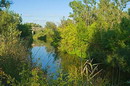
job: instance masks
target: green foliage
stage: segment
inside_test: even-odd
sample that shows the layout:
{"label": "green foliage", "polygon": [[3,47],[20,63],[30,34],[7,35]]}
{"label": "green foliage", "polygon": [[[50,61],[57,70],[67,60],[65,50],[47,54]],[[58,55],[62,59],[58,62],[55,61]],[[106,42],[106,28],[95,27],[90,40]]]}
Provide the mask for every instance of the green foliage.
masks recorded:
{"label": "green foliage", "polygon": [[7,86],[5,85],[12,86],[10,85],[16,86],[15,81],[15,80],[11,78],[12,77],[6,74],[0,69],[0,85],[3,86]]}
{"label": "green foliage", "polygon": [[20,35],[21,39],[23,39],[24,40],[27,47],[30,47],[33,41],[32,30],[32,26],[27,23],[25,24],[19,24],[18,26],[18,30],[22,33]]}
{"label": "green foliage", "polygon": [[129,34],[130,34],[129,30],[130,26],[129,21],[130,23],[130,18],[128,14],[122,11],[124,10],[126,5],[128,1],[128,0],[121,1],[115,0],[100,0],[98,3],[94,0],[85,0],[83,1],[72,1],[70,4],[71,9],[72,7],[73,13],[70,14],[70,17],[74,19],[72,20],[63,20],[62,19],[61,24],[58,29],[58,30],[60,37],[60,42],[58,42],[58,47],[59,51],[65,52],[76,55],[79,57],[88,58],[94,58],[95,60],[104,64],[110,65],[114,67],[119,67],[122,69],[120,70],[129,71],[129,68],[125,68],[130,66],[129,63],[129,58],[128,60],[129,55],[128,50],[129,52]]}
{"label": "green foliage", "polygon": [[[25,43],[24,45],[22,44],[26,41],[20,41],[20,36],[19,38],[20,33],[15,26],[13,26],[14,25],[16,24],[12,24],[12,26],[12,28],[10,24],[10,27],[4,28],[4,26],[1,32],[3,33],[0,36],[1,36],[0,41],[0,45],[1,43],[0,48],[1,46],[0,51],[0,68],[2,68],[2,69],[9,77],[14,78],[12,79],[9,78],[9,82],[8,80],[8,76],[7,78],[7,82],[5,82],[1,80],[0,81],[2,81],[2,85],[5,84],[9,84],[14,86],[18,86],[19,85],[13,85],[15,84],[17,84],[24,79],[22,77],[20,74],[23,70],[24,67],[27,70],[31,70],[31,66],[28,66],[31,64],[29,58],[28,59],[29,54],[28,52],[28,48],[26,48]],[[7,24],[13,23],[14,22],[8,22]],[[29,74],[27,78],[31,77],[29,76]],[[8,20],[7,16],[6,19]],[[21,86],[22,86],[22,84],[20,85]]]}
{"label": "green foliage", "polygon": [[[2,37],[2,35],[5,36],[13,35],[18,36],[20,34],[18,30],[16,29],[18,24],[21,22],[20,17],[19,15],[12,12],[10,12],[0,11],[1,16],[0,17],[1,21],[0,26],[0,33]],[[15,33],[12,32],[14,31]],[[17,32],[15,32],[15,31],[16,31]]]}
{"label": "green foliage", "polygon": [[20,24],[18,28],[19,30],[20,32],[21,30],[21,37],[24,37],[22,38],[27,37],[32,35],[32,29],[31,25],[25,24]]}
{"label": "green foliage", "polygon": [[38,24],[34,23],[26,23],[26,25],[33,27],[37,27],[41,28],[42,26]]}
{"label": "green foliage", "polygon": [[130,15],[130,9],[129,7],[128,11],[129,17]]}
{"label": "green foliage", "polygon": [[0,0],[0,8],[6,7],[5,8],[11,7],[10,6],[11,2],[8,0]]}
{"label": "green foliage", "polygon": [[[98,4],[95,0],[87,0],[79,1],[73,0],[75,1],[70,2],[70,6],[74,12],[69,15],[73,19],[61,20],[61,24],[58,28],[55,23],[51,22],[47,22],[44,29],[36,30],[38,28],[42,28],[40,25],[32,23],[21,24],[21,18],[18,14],[8,11],[1,10],[5,7],[6,9],[11,4],[6,0],[0,0],[0,21],[1,19],[0,26],[0,85],[29,86],[53,86],[51,85],[58,86],[56,85],[63,86],[81,86],[85,85],[94,86],[104,86],[109,85],[109,82],[103,78],[98,76],[102,70],[98,70],[98,65],[91,62],[93,61],[87,61],[84,65],[79,63],[74,65],[72,65],[69,62],[69,68],[67,65],[63,66],[67,69],[67,73],[64,74],[64,71],[61,71],[57,79],[51,79],[47,77],[45,72],[43,72],[40,68],[33,66],[30,60],[29,55],[28,48],[25,43],[32,41],[32,31],[36,32],[33,36],[34,42],[38,40],[42,43],[50,48],[50,45],[52,45],[61,52],[75,55],[77,57],[94,59],[94,62],[98,62],[104,65],[109,65],[110,67],[117,68],[122,71],[130,73],[130,58],[129,60],[130,54],[129,55],[130,47],[130,35],[129,37],[130,31],[130,13],[128,9],[128,13],[123,11],[125,9],[126,5],[129,0],[99,0]],[[63,58],[69,60],[70,60],[68,55],[63,55],[69,58]],[[74,58],[72,61],[78,62]],[[67,61],[62,61],[63,63],[67,63]]]}
{"label": "green foliage", "polygon": [[18,83],[19,85],[17,86],[47,86],[48,85],[47,81],[46,77],[47,78],[42,70],[37,67],[38,68],[28,69],[23,69],[23,70],[20,74],[22,78],[21,80],[22,81]]}
{"label": "green foliage", "polygon": [[[29,55],[28,50],[25,45],[24,47],[23,45],[24,41],[22,41],[20,37],[21,33],[18,29],[18,25],[20,25],[21,21],[21,17],[19,15],[12,12],[6,11],[0,11],[0,16],[1,14],[0,19],[1,19],[0,26],[0,70],[2,67],[2,71],[6,74],[13,79],[17,80],[15,81],[20,81],[21,79],[19,73],[21,72],[24,65],[24,64],[29,65],[30,63],[30,61],[28,57]],[[6,84],[5,82],[4,84]],[[2,82],[3,84],[3,81]],[[11,82],[12,84],[12,81]],[[8,85],[8,82],[7,83]]]}
{"label": "green foliage", "polygon": [[98,64],[94,64],[90,63],[93,61],[88,61],[83,64],[80,64],[84,66],[82,66],[76,67],[76,66],[69,64],[71,65],[67,65],[70,66],[67,73],[65,75],[62,70],[56,80],[50,80],[49,85],[60,86],[85,86],[83,85],[88,86],[96,86],[94,85],[99,86],[105,86],[109,85],[109,82],[106,80],[98,76],[100,74],[101,70],[98,70]]}
{"label": "green foliage", "polygon": [[37,41],[35,40],[39,41],[38,40],[43,41],[47,43],[48,44],[52,45],[56,48],[57,48],[59,40],[60,40],[60,35],[57,29],[57,25],[56,27],[55,23],[51,22],[47,22],[44,28],[44,30],[40,30],[36,32],[33,36],[34,41]]}
{"label": "green foliage", "polygon": [[45,28],[48,29],[52,29],[53,30],[57,28],[58,27],[54,24],[56,23],[50,22],[46,22]]}
{"label": "green foliage", "polygon": [[87,57],[87,53],[86,52],[87,48],[91,42],[91,40],[93,37],[95,31],[96,25],[96,23],[92,24],[92,25],[87,27],[85,24],[85,22],[81,21],[78,23],[76,23],[76,24],[72,22],[73,23],[69,23],[64,26],[64,25],[58,29],[60,33],[61,38],[60,45],[59,49],[62,51],[66,52],[70,54],[74,54],[80,57],[85,57],[83,58]]}

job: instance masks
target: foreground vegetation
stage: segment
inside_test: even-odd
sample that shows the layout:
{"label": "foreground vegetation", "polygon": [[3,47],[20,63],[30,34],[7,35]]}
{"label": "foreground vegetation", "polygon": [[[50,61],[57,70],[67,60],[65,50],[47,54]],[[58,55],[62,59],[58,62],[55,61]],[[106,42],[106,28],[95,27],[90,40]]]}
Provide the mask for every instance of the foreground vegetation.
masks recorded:
{"label": "foreground vegetation", "polygon": [[[127,5],[128,0],[101,0],[97,3],[96,0],[92,0],[74,1],[70,2],[70,6],[74,12],[70,14],[71,19],[61,20],[61,24],[58,26],[51,22],[47,22],[44,29],[36,30],[32,28],[35,27],[42,28],[41,26],[36,24],[30,23],[22,24],[22,18],[17,14],[7,9],[10,5],[10,1],[2,0],[0,2],[0,21],[1,19],[0,26],[0,85],[7,86],[53,86],[51,85],[58,86],[88,86],[121,86],[125,84],[128,79],[124,80],[120,80],[121,73],[130,74],[130,53],[129,55],[130,47],[130,40],[129,36],[130,32],[130,9],[127,11],[125,11],[126,3]],[[76,66],[72,65],[65,74],[63,70],[57,71],[59,74],[57,80],[47,76],[47,72],[39,67],[32,63],[32,59],[30,53],[31,45],[34,39],[34,42],[37,40],[43,41],[53,46],[56,50],[56,52],[62,52],[64,56],[68,54],[87,60],[88,61],[83,61]],[[116,76],[120,79],[113,80],[109,80],[103,75],[103,71],[111,68],[120,75]],[[73,57],[66,56],[68,59]],[[99,65],[94,63],[101,63]],[[65,59],[67,58],[62,58]]]}

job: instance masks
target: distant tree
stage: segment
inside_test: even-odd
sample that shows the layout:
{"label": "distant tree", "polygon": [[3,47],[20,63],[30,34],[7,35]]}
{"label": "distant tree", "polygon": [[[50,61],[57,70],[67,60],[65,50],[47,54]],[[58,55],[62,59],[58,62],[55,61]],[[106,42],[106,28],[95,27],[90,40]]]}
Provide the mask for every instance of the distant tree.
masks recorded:
{"label": "distant tree", "polygon": [[45,28],[55,30],[57,27],[55,23],[51,22],[46,22]]}
{"label": "distant tree", "polygon": [[27,24],[31,26],[31,27],[35,27],[42,28],[42,26],[38,24],[34,23],[25,23]]}

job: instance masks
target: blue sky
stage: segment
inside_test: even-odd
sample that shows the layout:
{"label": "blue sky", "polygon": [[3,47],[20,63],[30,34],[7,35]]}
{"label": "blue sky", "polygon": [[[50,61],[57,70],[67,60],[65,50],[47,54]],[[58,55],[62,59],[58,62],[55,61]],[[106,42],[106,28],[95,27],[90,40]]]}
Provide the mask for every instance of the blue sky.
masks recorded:
{"label": "blue sky", "polygon": [[[11,6],[11,10],[12,10],[17,13],[18,13],[22,16],[23,20],[24,23],[28,22],[32,22],[37,23],[43,26],[44,26],[47,21],[51,21],[57,23],[55,24],[59,24],[61,19],[62,19],[64,15],[67,18],[68,17],[70,12],[72,12],[71,8],[69,6],[69,2],[74,1],[72,0],[12,0],[13,4]],[[127,6],[127,8],[129,7],[130,9],[130,2]]]}
{"label": "blue sky", "polygon": [[13,4],[11,6],[11,10],[12,10],[17,13],[21,14],[24,23],[27,22],[32,22],[37,23],[43,26],[44,26],[47,21],[51,21],[57,23],[57,24],[61,22],[60,21],[63,17],[64,15],[67,18],[70,12],[71,12],[71,8],[69,6],[69,2],[73,0],[12,0]]}

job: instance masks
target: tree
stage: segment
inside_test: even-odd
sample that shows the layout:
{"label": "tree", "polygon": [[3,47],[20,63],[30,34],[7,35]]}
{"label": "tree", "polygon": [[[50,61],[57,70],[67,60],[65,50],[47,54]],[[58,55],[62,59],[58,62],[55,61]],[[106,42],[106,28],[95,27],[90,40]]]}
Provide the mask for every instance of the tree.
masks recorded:
{"label": "tree", "polygon": [[[114,67],[119,67],[123,70],[127,71],[130,70],[129,68],[126,68],[129,70],[125,70],[125,67],[129,67],[129,61],[128,59],[129,55],[128,50],[129,52],[129,43],[130,39],[128,39],[130,32],[128,28],[130,28],[129,23],[128,23],[130,19],[128,14],[122,10],[126,9],[125,8],[128,1],[129,0],[101,0],[97,3],[96,4],[96,0],[86,0],[82,1],[72,1],[70,4],[71,9],[72,7],[73,13],[70,14],[70,17],[73,19],[72,22],[66,23],[60,26],[58,30],[59,30],[61,38],[59,49],[70,54],[74,54],[80,57],[89,58],[91,58],[98,62],[105,64],[108,64]],[[123,52],[126,51],[125,53]]]}
{"label": "tree", "polygon": [[55,30],[57,27],[55,23],[51,22],[46,22],[45,28],[48,29],[50,29]]}
{"label": "tree", "polygon": [[130,15],[130,7],[128,10],[128,14]]}
{"label": "tree", "polygon": [[28,54],[26,46],[23,46],[23,41],[21,41],[20,36],[21,32],[18,29],[18,25],[21,24],[21,17],[17,14],[12,12],[6,11],[0,11],[0,16],[1,14],[0,19],[1,19],[0,26],[0,68],[2,68],[2,72],[3,71],[7,74],[11,76],[11,77],[17,79],[15,80],[20,80],[20,76],[19,73],[21,72],[24,65],[25,63],[27,67],[29,60],[28,62],[27,58],[29,54]]}
{"label": "tree", "polygon": [[0,0],[0,8],[5,8],[3,7],[7,8],[10,7],[11,2],[7,0]]}
{"label": "tree", "polygon": [[22,39],[26,42],[27,46],[27,47],[31,47],[32,41],[33,43],[32,30],[32,26],[30,24],[26,23],[24,24],[19,24],[17,29],[22,33],[20,35],[21,39]]}

